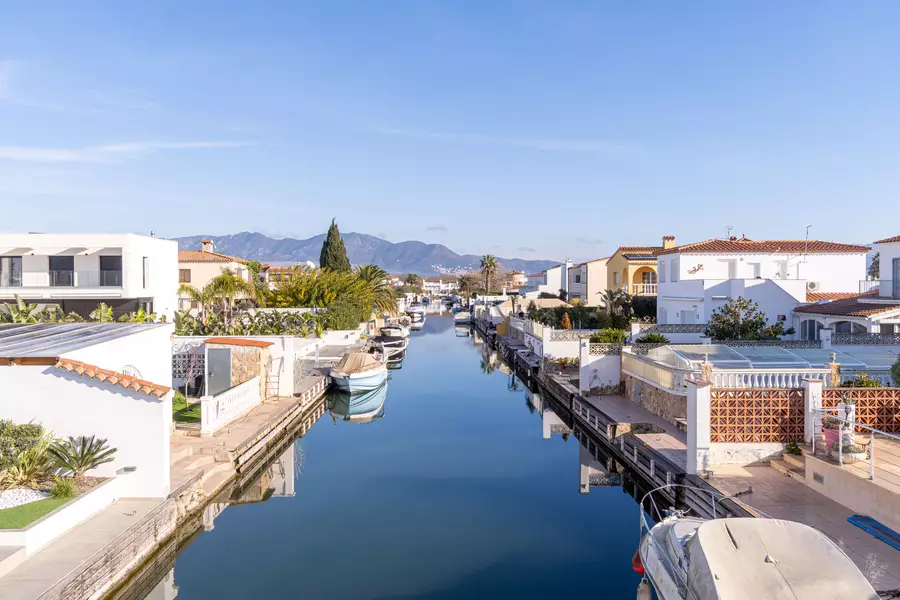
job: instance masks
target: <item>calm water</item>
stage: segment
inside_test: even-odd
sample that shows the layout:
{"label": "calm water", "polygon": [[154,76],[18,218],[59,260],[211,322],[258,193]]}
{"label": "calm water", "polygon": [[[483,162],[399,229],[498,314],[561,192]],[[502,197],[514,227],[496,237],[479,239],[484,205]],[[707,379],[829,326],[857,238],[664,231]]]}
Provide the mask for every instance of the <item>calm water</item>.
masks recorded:
{"label": "calm water", "polygon": [[572,436],[543,439],[541,412],[530,407],[521,383],[511,390],[511,375],[488,366],[474,337],[458,337],[449,317],[429,316],[423,331],[415,332],[401,369],[392,372],[382,417],[365,424],[336,420],[327,412],[287,454],[287,459],[264,487],[273,487],[254,503],[230,506],[214,520],[214,528],[195,537],[178,557],[173,570],[148,598],[171,596],[172,579],[180,600],[266,598],[361,599],[553,598],[575,593],[584,598],[633,598],[639,578],[629,567],[638,539],[638,504],[619,487],[593,488],[589,495],[579,494],[579,442]]}

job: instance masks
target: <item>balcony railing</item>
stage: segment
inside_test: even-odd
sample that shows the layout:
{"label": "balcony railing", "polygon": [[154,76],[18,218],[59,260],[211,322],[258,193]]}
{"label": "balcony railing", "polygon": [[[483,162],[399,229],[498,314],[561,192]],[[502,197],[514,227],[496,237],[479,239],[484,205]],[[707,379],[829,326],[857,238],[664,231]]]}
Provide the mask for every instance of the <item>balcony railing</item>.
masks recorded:
{"label": "balcony railing", "polygon": [[656,295],[658,290],[658,285],[654,283],[652,284],[640,283],[642,284],[633,284],[631,294],[634,295]]}
{"label": "balcony railing", "polygon": [[83,271],[61,270],[51,270],[47,272],[28,272],[19,274],[15,277],[5,278],[0,278],[0,288],[29,288],[52,287],[123,287],[123,271]]}
{"label": "balcony railing", "polygon": [[900,297],[900,294],[894,293],[894,283],[892,280],[883,279],[879,280],[861,280],[859,283],[859,293],[867,293],[880,290],[878,295],[892,297]]}

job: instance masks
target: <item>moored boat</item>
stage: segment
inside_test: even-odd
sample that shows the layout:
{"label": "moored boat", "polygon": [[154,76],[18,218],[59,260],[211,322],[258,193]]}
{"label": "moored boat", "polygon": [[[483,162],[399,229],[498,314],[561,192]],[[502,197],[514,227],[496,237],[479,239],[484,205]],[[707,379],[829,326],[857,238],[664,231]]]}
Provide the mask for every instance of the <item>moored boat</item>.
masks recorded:
{"label": "moored boat", "polygon": [[379,337],[408,338],[409,336],[409,327],[398,324],[387,324],[379,329]]}
{"label": "moored boat", "polygon": [[643,511],[641,517],[641,541],[633,561],[635,570],[646,575],[638,589],[638,600],[651,600],[650,583],[660,600],[731,600],[755,598],[794,600],[818,600],[822,598],[853,598],[877,600],[879,595],[849,557],[827,536],[807,525],[790,521],[762,518],[733,518],[710,520],[687,516],[681,511],[671,511],[651,528]]}
{"label": "moored boat", "polygon": [[384,406],[386,398],[388,384],[386,380],[381,386],[365,393],[354,395],[339,391],[332,394],[329,403],[329,409],[333,417],[346,421],[359,422],[370,422],[384,416]]}
{"label": "moored boat", "polygon": [[388,375],[387,369],[384,363],[376,359],[372,354],[365,352],[356,352],[345,355],[332,369],[330,375],[339,390],[352,394],[367,392],[376,389],[384,383]]}

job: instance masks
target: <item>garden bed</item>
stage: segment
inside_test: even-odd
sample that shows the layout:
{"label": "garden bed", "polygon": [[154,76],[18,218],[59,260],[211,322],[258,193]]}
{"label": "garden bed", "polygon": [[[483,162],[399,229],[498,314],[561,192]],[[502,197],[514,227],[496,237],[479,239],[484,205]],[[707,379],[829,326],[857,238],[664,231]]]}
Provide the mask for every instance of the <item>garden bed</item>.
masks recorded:
{"label": "garden bed", "polygon": [[48,498],[19,505],[12,508],[0,509],[0,530],[9,529],[21,529],[25,527],[61,506],[76,498]]}
{"label": "garden bed", "polygon": [[3,492],[0,513],[0,530],[7,529],[20,529],[25,527],[61,506],[80,497],[105,481],[105,478],[85,477],[78,480],[72,480],[76,490],[75,496],[55,498],[50,495],[50,491],[56,481],[52,479],[41,480],[34,488],[16,488]]}

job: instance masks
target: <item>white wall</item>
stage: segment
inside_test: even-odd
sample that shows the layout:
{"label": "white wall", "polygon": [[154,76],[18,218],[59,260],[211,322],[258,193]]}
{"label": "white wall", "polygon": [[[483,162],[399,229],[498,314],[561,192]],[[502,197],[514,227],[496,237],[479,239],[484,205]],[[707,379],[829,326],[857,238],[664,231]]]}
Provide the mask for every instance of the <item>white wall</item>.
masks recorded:
{"label": "white wall", "polygon": [[0,368],[0,388],[5,396],[0,406],[0,418],[12,420],[17,423],[38,422],[59,437],[90,435],[107,438],[110,446],[118,449],[114,461],[89,472],[90,476],[113,477],[119,469],[129,466],[137,467],[137,471],[128,477],[126,489],[120,491],[122,497],[165,497],[170,491],[169,459],[172,412],[171,392],[161,399],[57,369],[52,366],[14,366]]}
{"label": "white wall", "polygon": [[144,326],[136,333],[105,342],[98,343],[88,347],[63,353],[64,357],[80,361],[117,372],[122,372],[123,367],[129,366],[137,369],[140,379],[164,386],[172,386],[172,337],[174,333],[174,323],[160,324]]}
{"label": "white wall", "polygon": [[[126,240],[123,249],[123,270],[125,293],[127,298],[153,298],[153,311],[160,315],[164,315],[171,320],[177,307],[178,269],[178,242],[130,234],[125,236]],[[144,282],[143,271],[143,257],[149,257],[149,281]]]}
{"label": "white wall", "polygon": [[580,363],[580,368],[579,372],[580,384],[579,388],[583,393],[587,393],[596,388],[607,388],[618,385],[621,381],[621,358],[620,354],[598,355],[592,355],[589,351],[590,343],[585,339],[581,344],[579,353]]}
{"label": "white wall", "polygon": [[885,244],[877,244],[874,249],[880,253],[880,279],[884,282],[880,287],[879,295],[885,297],[892,297],[893,287],[893,261],[900,258],[900,242],[896,242]]}

